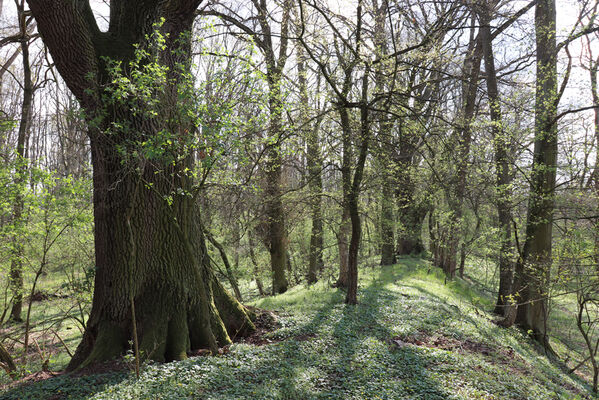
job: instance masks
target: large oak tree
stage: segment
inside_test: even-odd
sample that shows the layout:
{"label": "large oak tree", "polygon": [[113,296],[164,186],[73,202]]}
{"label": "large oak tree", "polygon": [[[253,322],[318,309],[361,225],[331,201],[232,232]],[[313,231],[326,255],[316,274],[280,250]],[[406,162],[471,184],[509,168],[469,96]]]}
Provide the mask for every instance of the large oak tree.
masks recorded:
{"label": "large oak tree", "polygon": [[[138,341],[141,354],[156,360],[184,359],[188,350],[208,346],[215,352],[218,344],[230,343],[230,337],[254,328],[245,309],[225,291],[212,274],[193,198],[194,180],[187,171],[194,170],[193,151],[184,152],[185,146],[163,149],[165,154],[171,152],[171,157],[140,158],[135,156],[139,143],[159,143],[159,136],[168,136],[171,143],[187,143],[196,130],[192,119],[181,119],[176,110],[183,103],[194,100],[181,97],[180,83],[185,80],[190,68],[190,32],[200,0],[111,0],[109,24],[106,32],[100,31],[88,0],[27,0],[42,36],[62,77],[83,108],[87,121],[92,153],[94,202],[96,274],[92,309],[83,338],[70,364],[70,369],[118,356],[126,351],[130,340]],[[130,101],[114,101],[114,66],[120,65],[124,76],[134,74],[133,65],[143,69],[144,60],[135,65],[136,49],[145,46],[166,74],[163,90],[153,90],[149,96],[156,94],[160,112],[145,112],[149,105],[139,100],[133,110]],[[153,46],[150,39],[158,28],[162,46]]]}

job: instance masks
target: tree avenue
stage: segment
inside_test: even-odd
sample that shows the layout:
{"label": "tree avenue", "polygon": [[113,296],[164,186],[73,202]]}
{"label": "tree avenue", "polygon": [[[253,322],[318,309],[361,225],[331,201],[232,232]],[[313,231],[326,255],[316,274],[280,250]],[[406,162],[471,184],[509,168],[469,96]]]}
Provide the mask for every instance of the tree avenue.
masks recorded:
{"label": "tree avenue", "polygon": [[[195,204],[193,137],[198,125],[185,107],[194,100],[183,89],[190,66],[190,32],[200,0],[111,1],[109,26],[106,32],[100,31],[88,1],[52,0],[29,0],[28,4],[37,22],[39,31],[62,77],[84,110],[90,139],[93,169],[93,194],[96,273],[92,308],[83,337],[69,365],[70,370],[122,354],[129,348],[129,341],[133,341],[144,356],[156,360],[184,359],[190,350],[207,346],[215,353],[219,345],[230,344],[231,338],[252,331],[254,327],[245,308],[221,286],[212,273]],[[150,83],[150,88],[137,96],[119,87],[119,77],[141,77],[162,76],[161,84]]]}

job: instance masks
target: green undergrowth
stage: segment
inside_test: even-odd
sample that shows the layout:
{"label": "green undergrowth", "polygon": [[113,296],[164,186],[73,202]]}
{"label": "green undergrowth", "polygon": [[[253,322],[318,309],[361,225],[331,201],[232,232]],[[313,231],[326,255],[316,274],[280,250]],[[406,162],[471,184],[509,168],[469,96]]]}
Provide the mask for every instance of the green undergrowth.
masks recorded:
{"label": "green undergrowth", "polygon": [[561,366],[542,356],[526,336],[515,328],[503,330],[492,323],[491,300],[464,282],[445,282],[443,276],[423,261],[406,257],[393,267],[360,270],[359,306],[343,305],[344,293],[320,283],[309,287],[296,287],[281,295],[257,300],[252,305],[274,311],[278,317],[278,328],[266,334],[264,345],[234,343],[225,355],[214,357],[198,357],[179,362],[145,365],[139,379],[130,373],[82,377],[78,378],[63,376],[9,390],[0,395],[1,399],[63,399],[80,398],[103,399],[453,399],[574,399],[591,398],[588,387],[576,377],[566,374]]}

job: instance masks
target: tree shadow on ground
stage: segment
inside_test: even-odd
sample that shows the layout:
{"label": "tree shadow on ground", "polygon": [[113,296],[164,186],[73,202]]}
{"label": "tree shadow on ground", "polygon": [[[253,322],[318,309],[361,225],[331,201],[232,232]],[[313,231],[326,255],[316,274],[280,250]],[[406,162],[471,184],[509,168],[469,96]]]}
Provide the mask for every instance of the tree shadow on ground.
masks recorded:
{"label": "tree shadow on ground", "polygon": [[[397,349],[388,342],[394,334],[378,320],[388,317],[380,310],[399,300],[398,295],[384,288],[377,282],[373,282],[368,286],[360,290],[360,304],[353,306],[340,303],[340,296],[333,296],[318,309],[311,320],[294,328],[286,340],[269,346],[261,352],[256,362],[235,369],[234,380],[244,382],[244,392],[250,393],[250,389],[256,394],[250,398],[306,399],[319,398],[372,398],[375,394],[383,398],[446,399],[449,395],[427,370],[428,360],[415,348]],[[232,395],[231,388],[223,388],[221,393],[224,397]],[[213,376],[205,378],[209,380],[219,378],[215,370]]]}
{"label": "tree shadow on ground", "polygon": [[[381,398],[394,399],[446,399],[452,394],[436,368],[440,363],[451,362],[444,352],[431,353],[429,349],[413,346],[397,347],[390,339],[396,337],[399,330],[407,331],[428,326],[440,328],[439,319],[455,319],[458,311],[437,294],[408,281],[411,275],[421,273],[422,268],[394,269],[390,267],[369,273],[370,279],[362,279],[359,294],[359,304],[354,306],[342,304],[343,294],[336,291],[318,298],[313,311],[309,310],[283,319],[281,329],[271,332],[272,342],[261,346],[243,344],[235,345],[229,354],[221,357],[199,357],[178,363],[148,366],[139,381],[128,378],[126,384],[120,384],[126,375],[98,384],[95,376],[85,377],[88,381],[55,378],[35,384],[35,388],[16,388],[0,397],[8,399],[26,398],[61,399],[57,395],[68,393],[64,398],[85,398],[103,391],[114,391],[112,398],[123,398],[132,393],[139,398],[194,398],[301,399]],[[477,320],[462,312],[463,321],[476,327]],[[416,306],[426,313],[414,313]],[[409,290],[409,295],[401,292],[404,287]],[[87,393],[80,397],[72,393]],[[309,294],[303,301],[310,301]]]}
{"label": "tree shadow on ground", "polygon": [[129,373],[126,371],[89,375],[74,375],[64,374],[35,382],[28,382],[12,388],[0,393],[0,399],[5,400],[13,400],[34,399],[38,400],[81,399],[87,398],[95,394],[103,391],[108,387],[119,383],[126,379]]}
{"label": "tree shadow on ground", "polygon": [[[401,288],[405,288],[420,293],[428,299],[435,300],[435,312],[442,311],[446,316],[447,321],[460,321],[472,327],[473,337],[468,333],[459,339],[464,340],[471,339],[486,344],[491,344],[501,350],[513,351],[515,355],[512,361],[517,373],[530,379],[540,379],[539,373],[547,378],[545,385],[557,394],[565,384],[558,371],[567,372],[568,370],[563,361],[552,357],[545,357],[545,352],[542,346],[523,331],[516,327],[510,329],[519,331],[519,333],[513,332],[508,336],[519,335],[518,341],[503,342],[505,329],[495,325],[487,325],[481,326],[481,321],[474,318],[472,313],[465,312],[455,305],[448,303],[446,299],[442,298],[432,291],[416,284],[409,284],[402,280],[418,270],[412,269],[395,275],[398,279],[393,282]],[[429,326],[439,327],[438,317],[443,319],[443,315],[433,315],[436,313],[430,313],[421,320],[420,325],[424,327]],[[490,311],[489,307],[480,307],[483,303],[471,304],[478,309],[475,313],[492,322],[494,316],[484,314],[483,310]],[[590,392],[590,387],[586,381],[579,376],[570,374],[571,379]],[[457,331],[450,327],[446,333],[464,335],[464,330]],[[474,296],[481,298],[489,294],[474,289]],[[584,394],[570,384],[569,390],[579,395]],[[531,368],[530,360],[534,360],[535,368]],[[486,299],[492,302],[495,298],[491,297]],[[457,290],[461,291],[465,288],[461,287]],[[473,290],[469,286],[466,290]],[[496,362],[491,359],[490,363]],[[431,334],[436,332],[427,332]]]}

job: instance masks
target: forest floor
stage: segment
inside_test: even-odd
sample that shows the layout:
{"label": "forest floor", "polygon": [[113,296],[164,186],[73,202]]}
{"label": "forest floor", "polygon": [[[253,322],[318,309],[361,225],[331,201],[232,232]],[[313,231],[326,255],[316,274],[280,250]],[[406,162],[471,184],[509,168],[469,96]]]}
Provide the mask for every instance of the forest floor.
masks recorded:
{"label": "forest floor", "polygon": [[441,274],[419,259],[404,258],[396,266],[360,269],[359,305],[348,306],[343,303],[344,293],[321,282],[310,287],[298,286],[282,295],[256,300],[250,305],[271,311],[276,320],[274,328],[229,346],[219,357],[202,356],[165,364],[145,364],[138,380],[130,369],[90,375],[61,375],[15,386],[7,386],[0,393],[2,399],[299,399],[593,399],[588,386],[580,377],[565,372],[566,367],[543,356],[523,332],[515,328],[503,329],[492,323],[492,296],[478,283],[459,280],[447,283]]}

